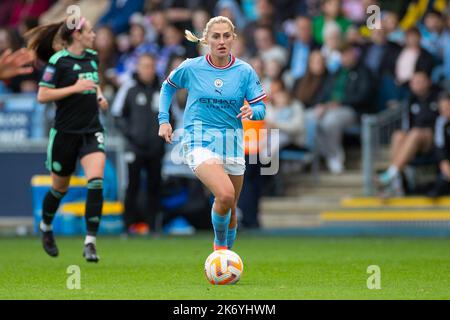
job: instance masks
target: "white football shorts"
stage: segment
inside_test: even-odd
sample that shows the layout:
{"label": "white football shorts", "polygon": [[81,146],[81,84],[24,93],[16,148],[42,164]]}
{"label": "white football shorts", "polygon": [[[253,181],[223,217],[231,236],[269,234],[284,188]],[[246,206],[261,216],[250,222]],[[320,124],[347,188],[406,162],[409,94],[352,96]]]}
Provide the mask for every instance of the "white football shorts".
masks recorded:
{"label": "white football shorts", "polygon": [[225,164],[222,157],[216,153],[206,148],[202,147],[195,147],[191,150],[185,152],[184,156],[184,160],[186,164],[190,167],[194,173],[199,165],[206,161],[213,159],[218,159],[223,164],[224,170],[227,174],[234,175],[243,175],[245,171],[245,159],[237,157],[229,157],[225,158]]}

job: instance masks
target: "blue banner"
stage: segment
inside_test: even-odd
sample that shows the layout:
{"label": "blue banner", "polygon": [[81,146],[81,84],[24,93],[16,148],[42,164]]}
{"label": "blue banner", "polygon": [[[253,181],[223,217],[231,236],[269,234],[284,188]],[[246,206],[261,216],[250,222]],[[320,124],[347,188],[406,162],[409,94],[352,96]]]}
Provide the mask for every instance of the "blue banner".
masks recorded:
{"label": "blue banner", "polygon": [[45,137],[46,133],[44,132],[45,110],[45,106],[37,102],[35,94],[8,95],[0,95],[0,142],[16,142]]}

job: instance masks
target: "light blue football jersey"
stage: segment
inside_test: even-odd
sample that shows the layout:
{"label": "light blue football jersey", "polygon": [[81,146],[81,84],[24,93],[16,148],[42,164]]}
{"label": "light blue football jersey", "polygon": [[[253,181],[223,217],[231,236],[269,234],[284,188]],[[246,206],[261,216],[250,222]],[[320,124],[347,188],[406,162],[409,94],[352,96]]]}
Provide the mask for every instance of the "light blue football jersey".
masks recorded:
{"label": "light blue football jersey", "polygon": [[[188,92],[187,102],[183,120],[184,126],[183,146],[185,152],[191,150],[195,147],[205,147],[225,158],[244,158],[242,120],[236,117],[240,112],[240,108],[244,105],[244,100],[248,101],[253,110],[252,120],[263,120],[265,113],[265,107],[262,101],[266,95],[256,73],[249,64],[230,55],[230,62],[224,67],[215,66],[212,62],[209,54],[197,58],[185,60],[179,67],[172,71],[164,83],[161,91],[161,95],[168,91],[163,87],[170,86],[177,89],[186,88]],[[160,124],[169,121],[168,109],[171,100],[161,96],[159,120]]]}

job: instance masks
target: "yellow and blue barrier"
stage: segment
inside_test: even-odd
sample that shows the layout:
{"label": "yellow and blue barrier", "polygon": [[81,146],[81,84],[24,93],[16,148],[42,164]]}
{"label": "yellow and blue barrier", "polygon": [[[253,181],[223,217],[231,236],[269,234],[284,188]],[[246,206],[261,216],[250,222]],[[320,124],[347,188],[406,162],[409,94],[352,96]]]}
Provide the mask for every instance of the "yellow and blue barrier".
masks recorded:
{"label": "yellow and blue barrier", "polygon": [[[84,177],[72,176],[68,192],[62,200],[53,222],[53,229],[55,234],[68,235],[81,235],[86,233],[84,218],[87,180]],[[104,199],[102,219],[100,225],[99,234],[106,234],[108,235],[119,234],[123,231],[124,227],[122,215],[124,209],[123,204],[115,199]],[[36,175],[31,178],[34,225],[34,230],[37,234],[42,215],[42,203],[45,195],[51,186],[51,177],[46,175]]]}

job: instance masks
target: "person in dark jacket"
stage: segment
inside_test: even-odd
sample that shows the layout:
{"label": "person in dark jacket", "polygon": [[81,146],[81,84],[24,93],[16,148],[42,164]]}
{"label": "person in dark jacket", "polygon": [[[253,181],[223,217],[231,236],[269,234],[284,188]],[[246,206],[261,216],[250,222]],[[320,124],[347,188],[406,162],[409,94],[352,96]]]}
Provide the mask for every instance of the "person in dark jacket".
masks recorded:
{"label": "person in dark jacket", "polygon": [[385,73],[394,77],[396,58],[399,54],[402,48],[396,43],[389,41],[387,37],[386,30],[382,29],[373,29],[370,38],[371,42],[365,46],[362,60],[364,64],[372,73],[375,80],[379,80]]}
{"label": "person in dark jacket", "polygon": [[439,173],[434,186],[428,193],[428,196],[433,197],[444,196],[449,195],[450,191],[450,93],[445,91],[440,94],[438,101],[440,116],[436,119],[434,140],[435,146],[435,151],[439,165]]}
{"label": "person in dark jacket", "polygon": [[407,86],[414,73],[422,71],[430,75],[435,65],[433,57],[429,52],[421,47],[421,36],[420,31],[415,26],[406,31],[406,46],[400,51],[396,60],[395,71],[396,81],[399,86]]}
{"label": "person in dark jacket", "polygon": [[300,101],[308,108],[315,106],[318,102],[318,98],[322,87],[328,75],[326,67],[326,63],[324,58],[319,50],[314,50],[309,54],[308,64],[305,75],[296,83],[294,85],[293,91],[292,93],[295,98]]}
{"label": "person in dark jacket", "polygon": [[[159,125],[157,116],[158,112],[159,82],[156,73],[156,60],[152,55],[144,54],[138,58],[137,72],[131,81],[124,83],[118,92],[112,107],[112,113],[115,117],[117,126],[126,139],[127,145],[126,161],[128,162],[128,185],[126,193],[124,221],[128,231],[131,225],[140,222],[147,223],[150,227],[154,227],[155,217],[159,209],[161,184],[161,173],[162,159],[164,155],[164,143],[158,136]],[[141,174],[142,170],[146,170],[147,182],[147,195],[148,207],[142,222],[139,216],[137,202],[140,188]]]}
{"label": "person in dark jacket", "polygon": [[425,154],[432,150],[433,142],[433,133],[436,119],[439,115],[437,101],[438,100],[439,88],[432,85],[430,77],[424,72],[416,72],[410,82],[410,87],[412,94],[408,101],[402,120],[402,128],[393,133],[391,145],[391,160],[389,168],[377,177],[377,181],[384,196],[401,196],[404,194],[401,176],[404,167],[420,153]]}
{"label": "person in dark jacket", "polygon": [[337,174],[341,173],[344,169],[344,163],[345,157],[342,142],[342,137],[344,129],[348,126],[356,123],[359,115],[372,112],[370,97],[372,86],[371,75],[369,70],[361,63],[359,63],[359,52],[357,48],[348,44],[344,44],[340,49],[342,58],[342,66],[336,73],[328,75],[322,88],[317,98],[318,104],[307,111],[306,116],[307,121],[317,122],[317,147],[321,155],[325,157],[328,168],[332,173]]}
{"label": "person in dark jacket", "polygon": [[395,81],[395,74],[396,60],[402,48],[396,43],[388,40],[388,36],[384,28],[372,30],[370,38],[371,42],[365,46],[362,60],[365,66],[371,71],[376,91],[376,99],[378,111],[385,109],[389,101],[397,99],[398,95],[398,90]]}
{"label": "person in dark jacket", "polygon": [[314,50],[318,48],[318,45],[314,42],[312,34],[312,22],[310,18],[306,16],[298,16],[295,21],[296,25],[296,31],[295,38],[291,45],[289,49],[289,57],[288,59],[289,63],[290,71],[295,82],[297,82],[306,75],[307,69],[310,53]]}

